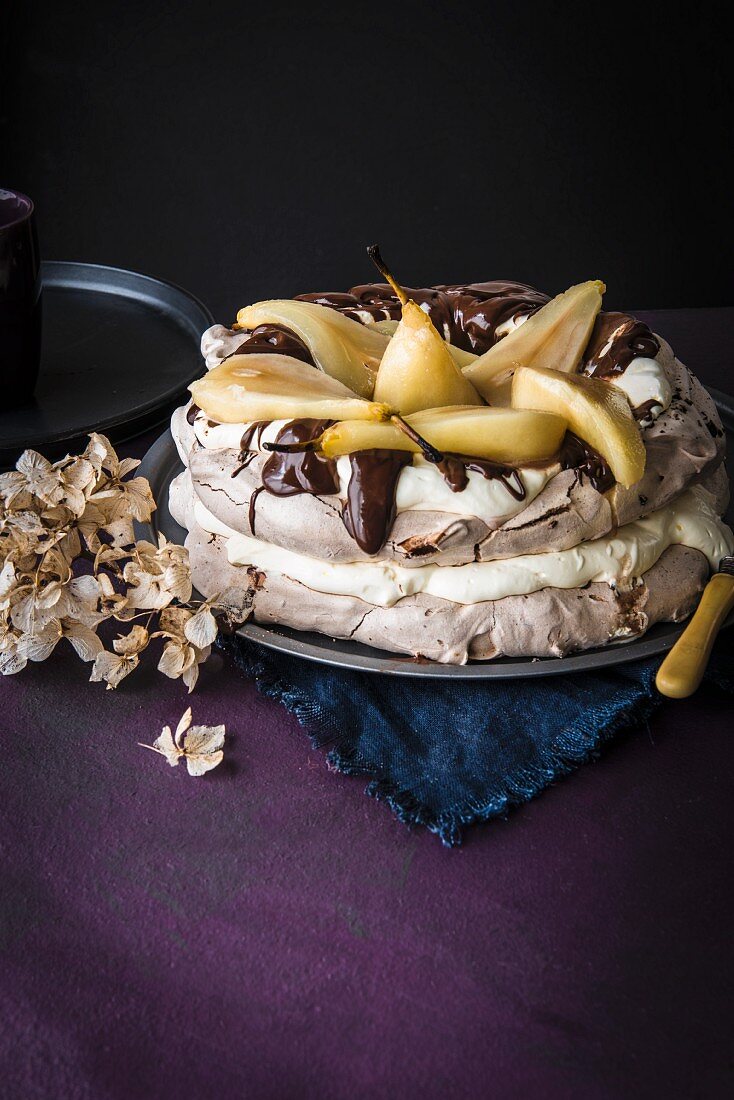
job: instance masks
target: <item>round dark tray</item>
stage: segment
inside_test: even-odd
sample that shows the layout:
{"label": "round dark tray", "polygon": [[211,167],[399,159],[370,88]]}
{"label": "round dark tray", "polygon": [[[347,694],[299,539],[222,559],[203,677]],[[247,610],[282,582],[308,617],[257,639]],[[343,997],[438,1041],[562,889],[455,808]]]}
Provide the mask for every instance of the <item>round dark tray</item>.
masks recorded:
{"label": "round dark tray", "polygon": [[[614,666],[659,655],[669,650],[680,635],[686,624],[658,623],[643,636],[562,658],[501,658],[486,662],[471,662],[465,665],[440,664],[432,661],[420,661],[375,649],[352,641],[336,639],[312,632],[302,632],[279,626],[262,626],[249,621],[238,630],[241,636],[269,648],[321,663],[360,671],[429,678],[476,679],[509,679],[555,675]],[[171,481],[183,468],[170,432],[166,430],[148,451],[138,472],[148,479],[158,506],[151,524],[136,524],[138,536],[156,541],[159,531],[173,542],[183,543],[186,533],[171,516],[168,506],[168,491]],[[710,389],[726,429],[729,455],[734,453],[734,401],[722,393]],[[734,507],[730,504],[727,521],[734,525]],[[727,626],[734,623],[733,612],[727,620]]]}
{"label": "round dark tray", "polygon": [[202,331],[212,323],[211,313],[196,298],[173,284],[130,271],[98,265],[64,262],[43,263],[43,336],[41,369],[34,399],[19,408],[0,413],[0,465],[11,465],[25,447],[33,447],[52,459],[81,447],[90,431],[101,431],[118,443],[166,420],[187,387],[203,371],[199,345]]}

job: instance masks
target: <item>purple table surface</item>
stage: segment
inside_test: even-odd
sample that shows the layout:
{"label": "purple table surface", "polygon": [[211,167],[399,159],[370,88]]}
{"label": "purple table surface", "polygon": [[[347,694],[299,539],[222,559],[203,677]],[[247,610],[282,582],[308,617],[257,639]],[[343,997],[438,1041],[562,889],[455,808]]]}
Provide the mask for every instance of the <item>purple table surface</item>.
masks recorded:
{"label": "purple table surface", "polygon": [[[206,668],[194,695],[146,667],[113,693],[87,683],[89,668],[61,647],[51,660],[2,683],[0,992],[2,1001],[0,1094],[15,1098],[479,1096],[508,1097],[708,1097],[733,1094],[731,1015],[732,700],[708,686],[690,701],[664,704],[646,727],[617,738],[598,762],[581,770],[508,818],[471,831],[462,850],[445,850],[433,835],[410,832],[363,792],[364,782],[330,773],[294,719],[259,693],[217,654]],[[734,310],[663,311],[648,316],[705,381],[731,393],[730,346],[734,338]],[[190,701],[197,721],[226,723],[230,736],[224,765],[202,781],[136,746],[176,721]],[[140,455],[151,437],[128,448]]]}

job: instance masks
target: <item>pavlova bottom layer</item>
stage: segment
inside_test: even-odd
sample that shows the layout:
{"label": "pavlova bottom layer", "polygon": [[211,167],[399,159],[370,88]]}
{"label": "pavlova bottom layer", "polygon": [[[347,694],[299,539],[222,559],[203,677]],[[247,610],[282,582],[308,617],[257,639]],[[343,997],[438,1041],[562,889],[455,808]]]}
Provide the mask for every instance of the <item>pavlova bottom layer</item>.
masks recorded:
{"label": "pavlova bottom layer", "polygon": [[390,607],[372,605],[357,597],[315,591],[285,575],[229,564],[225,537],[207,532],[193,521],[186,541],[195,587],[207,597],[232,587],[252,589],[254,620],[322,633],[332,638],[351,639],[383,650],[424,657],[444,663],[465,663],[468,659],[487,660],[501,656],[560,656],[642,633],[657,621],[677,621],[689,615],[709,574],[709,561],[700,551],[681,545],[671,545],[631,588],[618,590],[606,583],[591,583],[582,588],[546,588],[529,594],[470,604],[460,604],[423,593],[404,597]]}

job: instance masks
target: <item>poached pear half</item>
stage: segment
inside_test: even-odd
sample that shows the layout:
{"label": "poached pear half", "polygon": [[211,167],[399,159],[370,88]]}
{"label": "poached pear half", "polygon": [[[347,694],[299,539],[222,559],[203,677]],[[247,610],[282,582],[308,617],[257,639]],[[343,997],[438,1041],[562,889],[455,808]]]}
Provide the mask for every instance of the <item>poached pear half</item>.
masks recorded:
{"label": "poached pear half", "polygon": [[570,375],[551,369],[536,367],[521,367],[516,370],[512,384],[512,404],[514,408],[551,412],[565,418],[571,431],[584,440],[604,458],[617,481],[627,488],[636,484],[645,473],[646,453],[638,425],[633,415],[626,395],[607,382],[582,375]]}
{"label": "poached pear half", "polygon": [[402,307],[402,318],[382,358],[377,375],[373,396],[376,401],[387,403],[405,415],[425,409],[459,405],[483,405],[482,397],[461,371],[428,315],[413,300],[406,300]]}
{"label": "poached pear half", "polygon": [[209,417],[222,423],[247,423],[264,420],[311,418],[341,420],[354,418],[378,421],[387,417],[390,411],[384,406],[358,397],[345,385],[316,368],[287,355],[263,353],[230,356],[189,387],[194,401]]}
{"label": "poached pear half", "polygon": [[573,286],[553,299],[464,369],[464,375],[491,404],[509,404],[512,374],[518,366],[537,366],[572,374],[578,369],[602,303],[605,285],[596,279]]}

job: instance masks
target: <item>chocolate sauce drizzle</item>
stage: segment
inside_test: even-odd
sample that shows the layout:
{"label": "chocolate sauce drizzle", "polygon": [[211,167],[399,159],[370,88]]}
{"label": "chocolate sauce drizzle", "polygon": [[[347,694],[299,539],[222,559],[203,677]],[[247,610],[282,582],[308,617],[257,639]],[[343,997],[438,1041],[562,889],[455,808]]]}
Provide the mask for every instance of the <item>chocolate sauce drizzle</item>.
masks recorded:
{"label": "chocolate sauce drizzle", "polygon": [[[425,307],[439,333],[456,346],[480,354],[497,342],[496,330],[513,317],[534,313],[549,300],[548,296],[524,284],[506,280],[496,280],[483,283],[441,285],[431,288],[405,288],[408,297]],[[347,293],[319,293],[299,295],[297,299],[327,306],[358,320],[366,313],[378,320],[400,318],[400,302],[387,284],[372,283],[355,286]]]}
{"label": "chocolate sauce drizzle", "polygon": [[[272,452],[263,467],[261,475],[262,484],[271,494],[279,496],[289,496],[304,492],[319,495],[332,495],[339,491],[339,482],[335,461],[327,458],[315,451],[295,452],[297,453]],[[289,422],[279,431],[275,442],[286,444],[309,442],[319,437],[334,422],[326,419],[302,419]]]}
{"label": "chocolate sauce drizzle", "polygon": [[660,349],[659,343],[645,323],[625,314],[616,312],[601,312],[597,319],[584,355],[585,373],[600,378],[607,378],[623,372],[635,357],[655,358]]}
{"label": "chocolate sauce drizzle", "polygon": [[585,477],[598,492],[602,493],[612,488],[616,483],[616,479],[602,456],[572,432],[567,432],[561,448],[559,459],[562,469],[573,469],[577,471],[580,481]]}
{"label": "chocolate sauce drizzle", "polygon": [[649,418],[650,414],[655,407],[660,408],[661,406],[660,401],[654,398],[646,401],[633,409],[633,415],[637,421],[643,421]]}
{"label": "chocolate sauce drizzle", "polygon": [[239,463],[230,476],[235,478],[243,469],[247,468],[257,455],[263,430],[267,427],[269,421],[259,421],[251,423],[240,438]]}
{"label": "chocolate sauce drizzle", "polygon": [[453,492],[462,492],[468,484],[468,470],[481,473],[488,480],[500,480],[509,493],[518,501],[525,500],[526,490],[517,469],[484,459],[454,454],[446,454],[436,466]]}
{"label": "chocolate sauce drizzle", "polygon": [[[292,453],[272,452],[264,464],[261,473],[261,485],[254,490],[249,502],[249,522],[251,533],[255,534],[257,498],[264,489],[275,496],[289,496],[301,493],[309,493],[317,495],[333,495],[339,490],[339,482],[335,462],[314,451]],[[292,421],[282,427],[276,437],[276,443],[302,443],[318,438],[333,421],[320,419],[303,419]],[[253,460],[258,452],[251,447],[259,448],[262,431],[268,422],[257,422],[250,425],[241,438],[240,463],[232,475],[234,477]]]}
{"label": "chocolate sauce drizzle", "polygon": [[265,486],[261,485],[256,487],[250,498],[248,512],[248,517],[251,534],[255,537],[256,513],[256,504],[258,496],[264,491]]}
{"label": "chocolate sauce drizzle", "polygon": [[383,449],[371,449],[350,454],[351,472],[343,514],[343,521],[346,529],[366,554],[377,554],[384,544],[395,518],[397,481],[403,468],[411,464],[413,456],[411,452]]}
{"label": "chocolate sauce drizzle", "polygon": [[296,334],[285,327],[273,324],[259,326],[247,334],[242,343],[233,354],[254,354],[263,353],[288,355],[311,365],[315,365],[307,347]]}
{"label": "chocolate sauce drizzle", "polygon": [[186,419],[189,425],[193,426],[196,417],[201,410],[195,403],[192,403],[189,408],[186,415]]}

